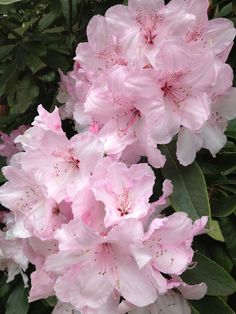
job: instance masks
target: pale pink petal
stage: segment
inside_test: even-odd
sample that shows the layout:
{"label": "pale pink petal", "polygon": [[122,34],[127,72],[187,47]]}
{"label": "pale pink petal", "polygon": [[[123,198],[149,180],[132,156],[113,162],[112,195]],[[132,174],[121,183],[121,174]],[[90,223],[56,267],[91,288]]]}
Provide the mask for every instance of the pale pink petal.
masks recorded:
{"label": "pale pink petal", "polygon": [[196,153],[201,149],[202,145],[202,139],[200,135],[201,134],[191,132],[189,129],[182,127],[179,132],[178,134],[177,147],[177,157],[179,161],[182,165],[186,166],[190,164],[194,161],[196,157]]}
{"label": "pale pink petal", "polygon": [[72,305],[68,303],[64,303],[59,301],[54,308],[52,314],[81,314],[81,312],[76,310]]}
{"label": "pale pink petal", "polygon": [[217,112],[224,118],[228,120],[234,119],[236,116],[236,107],[235,103],[236,95],[236,88],[233,87],[229,89],[228,90],[222,97],[218,98],[216,102],[212,104],[212,109],[216,112]]}
{"label": "pale pink petal", "polygon": [[208,95],[204,93],[195,98],[190,98],[185,101],[183,111],[182,109],[181,116],[181,122],[182,126],[194,131],[200,129],[208,119],[210,114],[210,101]]}
{"label": "pale pink petal", "polygon": [[[72,304],[76,309],[81,309],[87,306],[93,308],[98,308],[103,305],[111,294],[113,289],[111,283],[103,276],[97,272],[97,273],[90,267],[84,267],[80,269],[76,268],[66,272],[63,276],[59,277],[56,282],[54,288],[55,288],[56,296],[63,302],[68,302]],[[70,285],[70,290],[67,286],[69,281]]]}
{"label": "pale pink petal", "polygon": [[216,126],[213,126],[208,123],[201,129],[201,136],[203,140],[203,147],[210,150],[210,151],[214,158],[216,154],[217,153],[223,148],[227,141],[227,137],[226,137],[221,129]]}

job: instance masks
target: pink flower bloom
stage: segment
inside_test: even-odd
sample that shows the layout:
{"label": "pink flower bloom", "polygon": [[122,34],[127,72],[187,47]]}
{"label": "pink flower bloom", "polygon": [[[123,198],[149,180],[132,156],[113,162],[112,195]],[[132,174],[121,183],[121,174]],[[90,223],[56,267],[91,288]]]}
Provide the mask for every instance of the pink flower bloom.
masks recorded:
{"label": "pink flower bloom", "polygon": [[[141,223],[135,220],[126,220],[115,226],[111,230],[101,235],[89,228],[81,222],[73,221],[68,224],[63,226],[61,230],[56,233],[56,238],[59,242],[59,253],[48,258],[46,262],[46,270],[58,273],[59,276],[54,287],[57,295],[61,301],[71,303],[75,308],[80,310],[87,306],[95,309],[105,304],[115,288],[125,298],[134,304],[142,306],[152,303],[156,297],[155,289],[144,274],[139,269],[131,253],[131,246],[139,245],[143,235],[142,227]],[[70,289],[67,286],[69,283]]]}
{"label": "pink flower bloom", "polygon": [[187,1],[179,1],[187,12],[195,16],[195,23],[187,29],[185,36],[185,40],[191,47],[196,52],[201,53],[202,50],[207,50],[212,52],[222,59],[223,62],[225,62],[232,47],[232,45],[236,32],[232,22],[227,19],[222,18],[218,18],[208,21],[207,11],[209,4],[208,0],[204,0],[200,2],[196,0],[189,0]]}
{"label": "pink flower bloom", "polygon": [[[54,199],[58,204],[64,200],[70,200],[86,183],[95,166],[99,159],[103,157],[104,150],[101,142],[91,133],[86,133],[78,134],[68,140],[59,123],[60,120],[57,108],[51,115],[40,106],[40,116],[35,118],[34,126],[23,136],[17,139],[18,141],[24,145],[26,152],[21,154],[21,166],[26,172],[34,173],[45,185],[47,190],[48,196]],[[30,162],[34,159],[35,163]]]}
{"label": "pink flower bloom", "polygon": [[28,128],[30,126],[22,125],[20,127],[14,130],[8,135],[2,132],[0,132],[0,137],[1,141],[0,148],[0,155],[7,158],[8,164],[10,161],[10,159],[14,154],[23,150],[21,145],[17,144],[14,143],[15,138],[19,135],[23,134]]}
{"label": "pink flower bloom", "polygon": [[177,146],[177,156],[182,165],[187,165],[192,163],[201,147],[208,149],[215,158],[216,153],[222,149],[226,143],[227,139],[224,133],[228,125],[228,121],[236,117],[236,112],[235,101],[236,89],[231,87],[223,96],[217,98],[217,99],[211,106],[211,114],[208,120],[202,128],[196,132],[192,132],[186,128],[182,128],[179,133],[178,137]]}
{"label": "pink flower bloom", "polygon": [[203,217],[192,224],[192,220],[188,218],[186,213],[181,213],[179,212],[167,217],[163,219],[158,218],[152,221],[148,231],[145,236],[144,246],[146,247],[152,256],[151,266],[156,270],[163,273],[180,275],[185,271],[192,261],[193,255],[193,251],[191,247],[192,241],[194,236],[204,231],[204,228],[207,222],[207,217]]}
{"label": "pink flower bloom", "polygon": [[160,0],[159,1],[149,0],[144,2],[139,0],[130,0],[128,7],[120,5],[112,7],[107,11],[105,16],[114,34],[119,38],[122,43],[124,53],[128,60],[136,66],[142,67],[149,63],[155,53],[165,40],[167,36],[169,38],[177,34],[180,36],[183,34],[183,29],[193,21],[193,16],[187,14],[180,9],[180,6],[170,6],[164,7],[164,1]]}
{"label": "pink flower bloom", "polygon": [[173,291],[169,291],[169,292],[163,295],[159,295],[155,303],[152,304],[146,307],[140,308],[138,308],[126,302],[121,303],[120,305],[119,312],[120,314],[124,314],[128,312],[128,314],[155,314],[159,313],[168,314],[191,314],[191,310],[185,299],[180,295]]}
{"label": "pink flower bloom", "polygon": [[49,256],[56,253],[58,250],[58,246],[56,240],[47,240],[43,241],[36,237],[32,237],[27,240],[24,249],[24,251],[30,262],[35,266],[36,270],[31,273],[31,288],[29,296],[29,301],[32,302],[43,298],[47,298],[55,294],[54,290],[54,286],[56,278],[56,275],[52,273],[46,271],[44,265],[45,259]]}
{"label": "pink flower bloom", "polygon": [[121,44],[115,36],[111,33],[109,24],[107,23],[107,19],[102,16],[93,16],[88,25],[87,30],[88,43],[80,43],[76,50],[76,55],[75,60],[87,71],[92,71],[96,75],[100,74],[102,70],[103,71],[117,64],[122,65],[126,65],[126,61],[122,54],[121,48]]}
{"label": "pink flower bloom", "polygon": [[16,238],[12,239],[8,239],[6,238],[6,234],[4,232],[0,231],[0,270],[3,271],[7,270],[7,273],[8,277],[7,282],[14,280],[14,279],[17,274],[21,274],[25,285],[26,287],[28,279],[26,275],[24,273],[26,270],[28,266],[28,260],[26,256],[23,251],[24,244],[24,240]]}
{"label": "pink flower bloom", "polygon": [[106,226],[111,226],[124,219],[135,218],[139,219],[147,215],[150,207],[149,200],[153,192],[153,187],[155,179],[154,173],[147,164],[142,164],[132,165],[129,169],[125,164],[118,162],[113,162],[108,158],[104,158],[97,166],[94,172],[92,182],[92,189],[97,200],[104,202],[106,214],[104,221]]}
{"label": "pink flower bloom", "polygon": [[32,175],[29,176],[27,173],[19,169],[9,166],[2,169],[5,176],[9,181],[2,186],[0,192],[0,200],[3,205],[8,208],[14,213],[16,222],[9,231],[11,234],[20,238],[26,238],[32,235],[38,236],[39,238],[46,239],[51,238],[54,231],[61,226],[61,224],[69,221],[72,217],[70,204],[64,202],[60,203],[56,203],[56,201],[48,197],[46,187]]}

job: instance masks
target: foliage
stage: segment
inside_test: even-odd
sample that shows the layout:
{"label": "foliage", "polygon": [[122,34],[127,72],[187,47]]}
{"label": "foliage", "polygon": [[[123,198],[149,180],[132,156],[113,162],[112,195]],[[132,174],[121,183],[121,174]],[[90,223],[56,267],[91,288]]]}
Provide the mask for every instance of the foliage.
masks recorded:
{"label": "foliage", "polygon": [[[52,110],[54,106],[58,104],[56,98],[59,78],[58,68],[66,72],[71,68],[76,44],[86,39],[85,29],[90,18],[96,14],[104,14],[107,8],[124,1],[114,0],[93,1],[89,0],[0,0],[0,110],[0,129],[9,132],[22,124],[29,124],[36,114],[36,106],[42,102],[47,109]],[[161,148],[167,157],[167,163],[162,172],[163,178],[168,178],[173,181],[175,189],[171,199],[171,205],[167,210],[168,212],[179,211],[186,211],[193,220],[203,215],[212,216],[209,225],[209,233],[198,238],[194,243],[196,267],[188,271],[183,277],[188,283],[204,281],[208,283],[208,295],[202,300],[191,302],[192,313],[210,314],[214,307],[214,313],[234,313],[236,309],[235,297],[236,287],[236,232],[235,228],[236,216],[236,121],[231,121],[227,131],[228,139],[226,146],[214,160],[204,149],[198,154],[197,161],[187,167],[180,166],[171,151],[173,144]],[[51,299],[34,302],[28,305],[27,300],[27,292],[24,288],[20,277],[16,278],[14,282],[6,283],[6,276],[1,272],[0,277],[0,313],[11,314],[15,313],[24,314],[28,313],[37,314],[51,313],[55,300]],[[225,17],[230,19],[236,24],[236,1],[218,0],[210,0],[209,17]],[[234,45],[228,62],[236,72],[236,49]],[[1,160],[1,167],[5,161]],[[0,177],[1,183],[4,178]]]}

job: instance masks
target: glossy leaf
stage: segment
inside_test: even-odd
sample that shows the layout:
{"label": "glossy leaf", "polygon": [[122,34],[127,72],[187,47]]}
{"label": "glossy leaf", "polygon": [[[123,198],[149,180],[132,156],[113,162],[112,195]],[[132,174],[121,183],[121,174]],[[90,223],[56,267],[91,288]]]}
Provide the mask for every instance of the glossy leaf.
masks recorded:
{"label": "glossy leaf", "polygon": [[29,304],[27,299],[28,295],[28,289],[24,288],[23,284],[21,283],[22,284],[18,284],[11,293],[7,301],[6,308],[6,313],[4,314],[27,314],[28,312]]}
{"label": "glossy leaf", "polygon": [[204,313],[208,314],[212,313],[217,314],[233,314],[235,313],[221,298],[217,297],[210,296],[206,296],[206,297],[200,300],[195,301],[191,301],[191,305],[198,311],[203,314]]}
{"label": "glossy leaf", "polygon": [[0,5],[5,5],[12,4],[17,2],[24,1],[22,0],[0,0]]}
{"label": "glossy leaf", "polygon": [[25,76],[22,80],[18,82],[16,92],[16,96],[15,105],[12,109],[12,113],[22,113],[26,111],[30,105],[32,105],[37,96],[38,96],[39,90],[38,86],[36,86],[32,77],[30,76]]}
{"label": "glossy leaf", "polygon": [[7,55],[11,53],[14,47],[14,45],[4,45],[6,46],[1,46],[0,49],[0,60],[4,59]]}
{"label": "glossy leaf", "polygon": [[210,223],[210,231],[208,233],[209,236],[218,241],[224,242],[224,238],[221,231],[219,224],[219,222],[215,220],[212,220]]}
{"label": "glossy leaf", "polygon": [[219,220],[222,232],[224,236],[227,248],[229,252],[229,253],[233,260],[236,266],[236,227],[235,229],[236,223],[236,217],[232,215],[231,216],[223,218],[222,218]]}
{"label": "glossy leaf", "polygon": [[224,244],[219,243],[215,243],[209,246],[209,247],[211,258],[215,261],[221,266],[229,273],[231,272],[233,267],[233,263],[226,249]]}
{"label": "glossy leaf", "polygon": [[200,168],[195,161],[190,166],[184,167],[180,165],[175,156],[175,149],[172,144],[167,146],[161,146],[162,153],[166,156],[167,160],[165,165],[162,171],[164,177],[169,179],[172,181],[174,188],[173,193],[170,198],[171,204],[176,211],[183,211],[187,213],[194,220],[202,216],[211,216],[209,201],[208,197],[207,188],[204,176]]}
{"label": "glossy leaf", "polygon": [[232,294],[236,291],[236,283],[234,279],[218,264],[212,260],[203,255],[199,253],[195,253],[193,260],[197,263],[196,267],[185,272],[182,277],[186,282],[192,284],[196,284],[200,282],[204,282],[207,284],[208,288],[207,294],[214,296],[226,296]]}
{"label": "glossy leaf", "polygon": [[222,197],[224,198],[219,199],[213,203],[212,208],[212,215],[216,217],[224,217],[228,216],[235,211],[236,207],[236,195],[231,195],[233,196]]}
{"label": "glossy leaf", "polygon": [[27,65],[28,65],[31,70],[33,74],[37,73],[38,71],[46,67],[46,64],[37,56],[31,53],[28,57]]}

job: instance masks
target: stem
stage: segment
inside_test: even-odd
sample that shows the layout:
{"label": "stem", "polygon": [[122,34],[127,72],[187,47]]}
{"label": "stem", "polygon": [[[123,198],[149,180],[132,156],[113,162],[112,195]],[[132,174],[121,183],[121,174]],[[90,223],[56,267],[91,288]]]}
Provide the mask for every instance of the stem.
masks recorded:
{"label": "stem", "polygon": [[1,20],[0,21],[0,26],[10,33],[15,37],[21,40],[23,39],[23,36],[16,32],[15,30],[11,29],[12,28]]}
{"label": "stem", "polygon": [[72,20],[72,0],[68,0],[68,12],[69,22],[68,20],[69,24],[69,30],[72,34],[73,29],[72,28],[72,23],[73,25]]}

